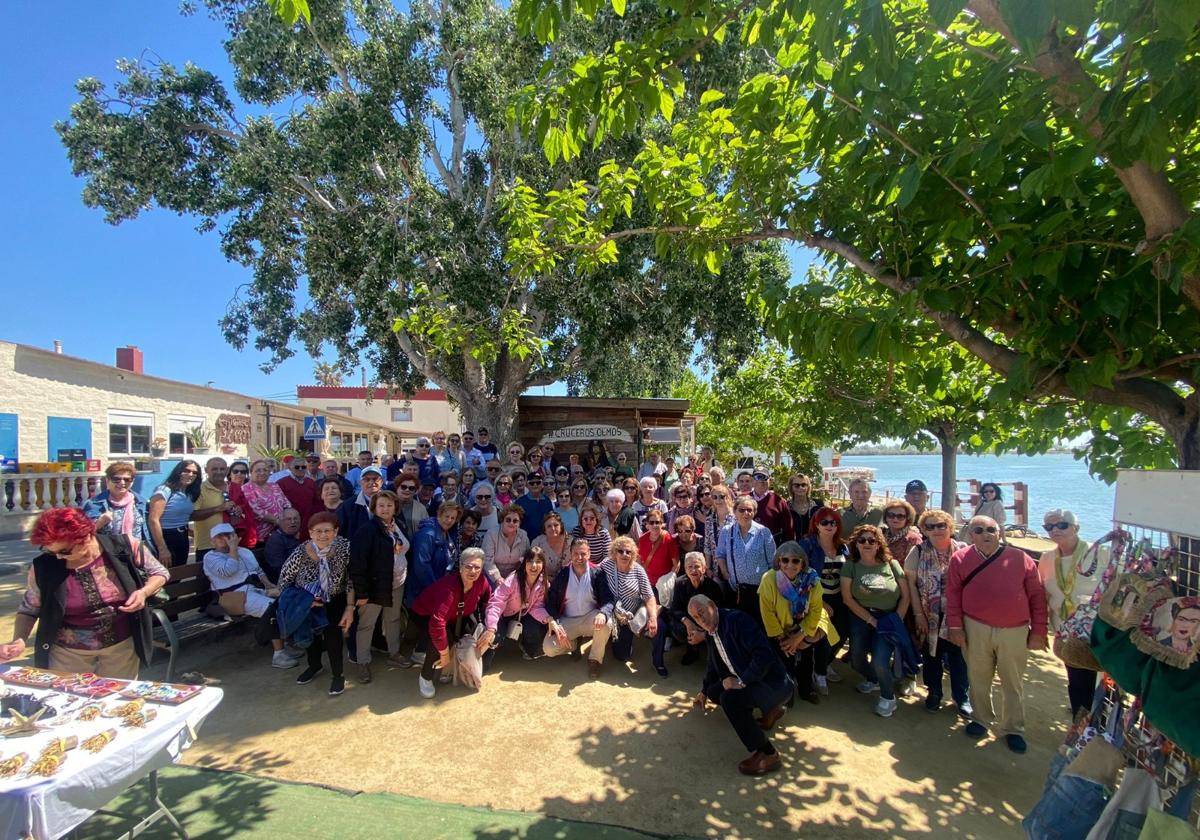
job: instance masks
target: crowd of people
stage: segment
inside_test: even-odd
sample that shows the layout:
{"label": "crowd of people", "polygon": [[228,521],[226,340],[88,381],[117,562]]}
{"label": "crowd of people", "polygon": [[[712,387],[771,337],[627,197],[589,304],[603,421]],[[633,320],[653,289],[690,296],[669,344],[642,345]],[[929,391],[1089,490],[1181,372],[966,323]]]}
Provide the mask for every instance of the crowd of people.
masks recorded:
{"label": "crowd of people", "polygon": [[[851,482],[847,506],[830,506],[808,475],[792,474],[774,490],[770,469],[755,466],[728,477],[706,448],[681,464],[652,452],[637,468],[596,441],[582,454],[559,458],[552,444],[496,447],[483,430],[418,439],[412,452],[380,459],[365,449],[344,475],[336,461],[298,456],[279,466],[268,461],[182,460],[146,500],[133,492],[134,466],[110,464],[104,490],[79,509],[54,509],[41,515],[30,540],[44,551],[32,564],[12,643],[0,646],[0,662],[22,655],[36,623],[35,663],[48,667],[132,677],[150,650],[146,601],[193,552],[212,585],[215,611],[259,617],[278,669],[304,666],[295,682],[308,685],[329,667],[331,696],[344,692],[346,660],[361,683],[372,681],[373,649],[386,651],[388,667],[417,670],[419,695],[431,699],[452,674],[457,650],[479,657],[485,674],[505,645],[529,660],[580,654],[592,679],[601,677],[606,655],[625,662],[646,658],[660,677],[668,677],[668,653],[677,649],[681,668],[707,663],[695,705],[720,704],[749,754],[737,768],[756,776],[780,765],[767,733],[797,699],[816,704],[852,672],[857,693],[877,696],[873,712],[887,719],[923,682],[925,710],[942,711],[945,682],[969,738],[996,732],[1015,753],[1025,752],[1023,688],[1027,651],[1047,648],[1048,633],[1091,597],[1108,559],[1084,569],[1079,560],[1088,547],[1070,510],[1050,510],[1043,523],[1055,547],[1037,561],[1005,542],[1001,489],[992,484],[960,529],[950,514],[929,507],[928,487],[919,478],[877,507],[866,480]],[[1090,707],[1098,675],[1071,667],[1068,678],[1071,711]],[[992,682],[999,678],[1001,704],[993,709]]]}

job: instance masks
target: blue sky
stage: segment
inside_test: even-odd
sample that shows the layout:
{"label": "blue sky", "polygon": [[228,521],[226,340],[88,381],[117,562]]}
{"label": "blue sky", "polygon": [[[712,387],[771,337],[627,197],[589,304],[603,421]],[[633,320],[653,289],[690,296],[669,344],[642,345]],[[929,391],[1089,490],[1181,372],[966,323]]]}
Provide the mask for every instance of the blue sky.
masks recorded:
{"label": "blue sky", "polygon": [[189,61],[216,73],[230,86],[232,75],[221,45],[223,29],[203,14],[181,17],[173,0],[141,0],[108,4],[17,2],[5,3],[9,47],[0,53],[0,76],[8,81],[0,90],[0,162],[8,200],[0,203],[4,256],[4,311],[0,339],[48,348],[59,338],[67,354],[113,364],[116,347],[136,343],[144,352],[146,373],[273,398],[293,397],[296,384],[311,383],[313,362],[303,351],[267,375],[257,366],[268,357],[250,348],[240,353],[226,343],[217,324],[236,287],[249,279],[248,271],[223,259],[216,234],[197,234],[195,219],[156,209],[115,227],[104,222],[102,211],[85,208],[80,197],[83,182],[72,175],[65,151],[53,129],[54,121],[67,118],[78,78],[93,75],[108,83],[117,78],[114,61],[151,51],[177,66]]}

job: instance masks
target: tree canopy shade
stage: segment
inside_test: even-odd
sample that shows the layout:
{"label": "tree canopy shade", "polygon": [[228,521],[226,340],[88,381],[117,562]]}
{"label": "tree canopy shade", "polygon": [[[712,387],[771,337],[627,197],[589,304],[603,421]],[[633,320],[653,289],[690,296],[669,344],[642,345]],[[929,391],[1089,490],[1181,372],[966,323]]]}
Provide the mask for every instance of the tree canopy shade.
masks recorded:
{"label": "tree canopy shade", "polygon": [[[718,269],[731,245],[789,239],[820,251],[843,279],[857,273],[886,295],[887,307],[921,321],[986,364],[997,374],[984,393],[990,406],[1054,397],[1075,401],[1069,410],[1098,432],[1100,449],[1141,439],[1142,452],[1158,451],[1156,435],[1171,440],[1179,466],[1200,469],[1200,220],[1196,213],[1199,184],[1200,3],[1170,0],[1125,3],[1071,0],[648,0],[660,13],[605,51],[551,63],[513,106],[513,118],[542,143],[550,161],[660,121],[672,124],[669,141],[648,140],[633,158],[600,165],[588,185],[573,183],[544,194],[522,183],[506,198],[510,258],[528,271],[547,272],[564,263],[615,261],[626,243],[650,235]],[[715,85],[695,97],[681,82],[684,68],[705,62],[710,51],[735,39],[771,64],[736,87]],[[577,14],[607,16],[594,0],[520,0],[517,20],[545,41]],[[807,311],[779,291],[766,299],[786,343],[804,339]],[[829,331],[877,331],[878,340],[900,340],[900,327],[880,318],[869,327],[840,317],[832,304],[823,311]],[[636,196],[651,206],[653,224],[627,218],[628,199]],[[615,15],[625,13],[625,0],[613,0]]]}
{"label": "tree canopy shade", "polygon": [[[204,6],[227,30],[226,50],[233,68],[232,93],[221,79],[195,65],[122,61],[120,81],[110,87],[92,78],[79,82],[80,99],[58,128],[76,174],[86,179],[82,198],[118,224],[154,205],[198,217],[202,231],[218,230],[224,254],[253,271],[222,324],[227,339],[239,347],[251,340],[277,363],[302,343],[315,358],[327,343],[337,351],[342,371],[370,360],[380,381],[409,393],[430,380],[446,390],[472,426],[487,424],[502,441],[515,421],[517,397],[529,388],[573,377],[586,381],[594,359],[608,366],[641,353],[644,341],[672,335],[683,356],[662,360],[682,368],[699,339],[712,355],[736,355],[753,346],[761,329],[742,292],[757,269],[754,260],[729,260],[730,277],[722,279],[668,254],[656,260],[650,244],[630,249],[591,272],[566,265],[555,271],[516,274],[505,260],[497,197],[515,178],[541,191],[579,178],[606,157],[634,149],[641,135],[618,139],[590,154],[548,167],[540,151],[513,134],[506,120],[507,102],[538,73],[543,51],[532,38],[518,35],[511,13],[483,0],[414,0],[403,13],[389,3],[329,0],[206,0]],[[572,47],[565,31],[563,52],[576,52],[604,42],[580,24],[581,44]]]}

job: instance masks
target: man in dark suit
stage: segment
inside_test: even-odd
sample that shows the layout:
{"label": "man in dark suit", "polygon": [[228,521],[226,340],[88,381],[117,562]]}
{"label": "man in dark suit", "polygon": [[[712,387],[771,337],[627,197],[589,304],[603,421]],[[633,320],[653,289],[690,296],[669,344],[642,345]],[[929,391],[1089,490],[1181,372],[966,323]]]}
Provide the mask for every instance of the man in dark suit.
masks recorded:
{"label": "man in dark suit", "polygon": [[[745,775],[761,775],[779,769],[781,762],[779,755],[765,734],[786,711],[786,702],[792,697],[795,687],[784,666],[773,650],[762,628],[752,617],[741,611],[721,609],[706,595],[694,595],[688,603],[689,616],[707,634],[708,666],[702,691],[693,699],[693,706],[702,709],[709,700],[720,705],[750,755],[738,764],[738,770]],[[762,718],[756,720],[752,714],[756,707],[763,712]]]}

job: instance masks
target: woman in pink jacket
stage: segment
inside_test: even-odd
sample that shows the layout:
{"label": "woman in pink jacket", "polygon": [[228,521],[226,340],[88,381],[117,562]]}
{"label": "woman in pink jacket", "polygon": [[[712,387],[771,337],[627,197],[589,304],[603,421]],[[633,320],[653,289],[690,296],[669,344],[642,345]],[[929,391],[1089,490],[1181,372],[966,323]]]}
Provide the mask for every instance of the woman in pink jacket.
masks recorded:
{"label": "woman in pink jacket", "polygon": [[485,621],[485,631],[480,641],[488,643],[488,650],[484,657],[484,670],[488,670],[497,648],[506,639],[519,642],[526,660],[538,659],[542,654],[542,644],[547,631],[549,616],[545,608],[546,580],[544,572],[546,556],[540,547],[526,549],[519,567],[498,584],[488,604]]}

